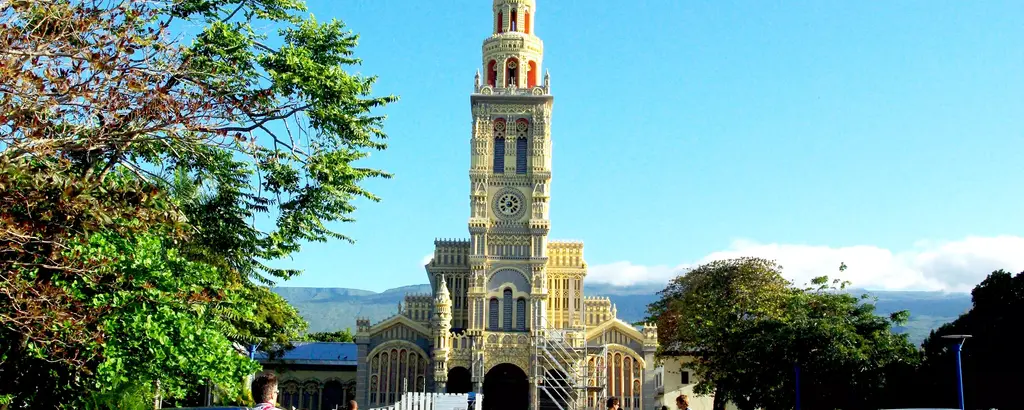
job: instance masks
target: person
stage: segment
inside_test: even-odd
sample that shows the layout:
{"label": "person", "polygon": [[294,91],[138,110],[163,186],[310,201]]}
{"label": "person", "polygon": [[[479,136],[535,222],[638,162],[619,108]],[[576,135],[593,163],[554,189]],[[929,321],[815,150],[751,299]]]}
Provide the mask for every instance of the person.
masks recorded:
{"label": "person", "polygon": [[690,410],[688,398],[688,396],[684,394],[680,394],[682,395],[677,396],[676,401],[677,408],[680,410]]}
{"label": "person", "polygon": [[666,406],[661,406],[661,410],[668,410],[668,407]]}
{"label": "person", "polygon": [[358,410],[358,405],[356,401],[357,400],[349,400],[349,403],[348,410]]}
{"label": "person", "polygon": [[278,381],[276,375],[270,372],[265,372],[256,376],[251,383],[251,390],[254,401],[257,403],[253,410],[282,410],[275,406],[278,395]]}
{"label": "person", "polygon": [[619,399],[615,397],[611,397],[607,399],[606,406],[608,410],[619,410]]}

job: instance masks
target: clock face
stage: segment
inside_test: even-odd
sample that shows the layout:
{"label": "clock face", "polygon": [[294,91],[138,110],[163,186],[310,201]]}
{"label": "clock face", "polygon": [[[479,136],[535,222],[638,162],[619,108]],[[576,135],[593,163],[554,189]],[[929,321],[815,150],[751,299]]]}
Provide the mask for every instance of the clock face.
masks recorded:
{"label": "clock face", "polygon": [[525,200],[520,192],[513,190],[505,190],[497,193],[493,206],[495,211],[500,217],[508,219],[515,218],[521,216],[525,209]]}
{"label": "clock face", "polygon": [[515,195],[511,193],[506,193],[499,198],[497,206],[500,213],[507,216],[513,216],[519,211],[522,205],[520,199]]}

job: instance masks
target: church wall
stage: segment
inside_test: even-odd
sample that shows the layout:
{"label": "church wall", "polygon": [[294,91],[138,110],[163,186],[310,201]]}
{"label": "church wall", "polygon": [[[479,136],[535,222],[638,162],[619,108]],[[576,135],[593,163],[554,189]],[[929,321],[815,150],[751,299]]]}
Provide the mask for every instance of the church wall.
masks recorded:
{"label": "church wall", "polygon": [[[367,383],[369,375],[368,374],[368,354],[369,350],[367,344],[363,343],[357,339],[358,365],[356,375],[357,386],[356,387],[356,401],[361,404],[366,403],[368,404],[368,394]],[[365,407],[370,408],[366,404]]]}
{"label": "church wall", "polygon": [[425,351],[429,351],[431,347],[431,341],[424,335],[422,335],[406,326],[399,325],[395,325],[383,331],[370,337],[368,347],[371,351],[381,344],[389,341],[402,340],[410,342],[416,345]]}
{"label": "church wall", "polygon": [[626,346],[633,350],[638,354],[642,356],[643,354],[643,344],[630,336],[620,331],[613,329],[609,329],[600,335],[587,341],[589,346],[601,346],[609,344],[617,344]]}
{"label": "church wall", "polygon": [[333,410],[333,405],[340,405],[346,408],[348,399],[357,398],[356,385],[357,372],[354,366],[309,366],[282,364],[265,364],[264,369],[278,375],[280,393],[277,401],[283,405],[317,410],[329,408]]}
{"label": "church wall", "polygon": [[531,288],[528,280],[519,269],[511,268],[501,268],[493,273],[488,281],[487,288],[488,291],[500,291],[505,283],[511,283],[515,288],[517,290],[521,292],[528,292]]}
{"label": "church wall", "polygon": [[[688,365],[694,359],[690,356],[679,356],[663,359],[663,369],[656,375],[657,381],[661,388],[656,398],[660,406],[665,406],[672,410],[676,410],[675,399],[682,394],[688,395],[691,410],[712,410],[714,399],[714,395],[700,396],[694,393],[693,388],[700,381]],[[736,406],[732,403],[727,403],[726,410],[737,410]]]}

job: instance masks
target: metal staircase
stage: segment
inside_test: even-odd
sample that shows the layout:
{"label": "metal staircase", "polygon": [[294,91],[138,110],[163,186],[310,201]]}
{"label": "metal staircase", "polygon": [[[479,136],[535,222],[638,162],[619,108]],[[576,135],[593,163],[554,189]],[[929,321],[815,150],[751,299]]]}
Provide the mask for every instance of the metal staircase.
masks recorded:
{"label": "metal staircase", "polygon": [[[600,356],[602,363],[607,363],[607,348],[587,348],[586,343],[584,326],[560,329],[554,329],[547,326],[547,318],[541,315],[542,324],[534,333],[535,360],[534,365],[534,377],[538,382],[538,410],[581,410],[589,407],[600,408],[602,403],[588,403],[587,398],[596,396],[599,402],[606,395],[605,379],[607,374],[602,365],[599,369],[596,360]],[[596,358],[592,365],[588,358]],[[588,386],[588,382],[593,382],[593,386]]]}

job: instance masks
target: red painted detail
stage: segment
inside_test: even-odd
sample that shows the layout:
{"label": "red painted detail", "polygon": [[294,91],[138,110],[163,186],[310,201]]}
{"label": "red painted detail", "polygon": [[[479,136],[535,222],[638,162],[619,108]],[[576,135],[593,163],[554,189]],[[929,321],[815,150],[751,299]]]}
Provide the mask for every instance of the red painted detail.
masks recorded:
{"label": "red painted detail", "polygon": [[496,32],[498,33],[502,33],[503,31],[503,19],[502,12],[498,12],[497,19],[497,27]]}
{"label": "red painted detail", "polygon": [[510,31],[514,31],[513,32],[517,31],[518,13],[517,11],[513,10],[511,15],[510,26]]}
{"label": "red painted detail", "polygon": [[497,64],[495,60],[491,60],[488,64],[487,74],[487,84],[493,87],[496,86],[497,68],[496,64]]}
{"label": "red painted detail", "polygon": [[524,12],[524,31],[527,35],[531,33],[531,22],[530,15],[529,11],[525,11],[527,12]]}
{"label": "red painted detail", "polygon": [[517,126],[516,130],[518,133],[521,129],[523,130],[528,129],[529,125],[529,121],[525,118],[520,118],[516,120],[516,126]]}
{"label": "red painted detail", "polygon": [[529,61],[528,70],[527,83],[530,88],[537,86],[537,67],[535,61]]}

